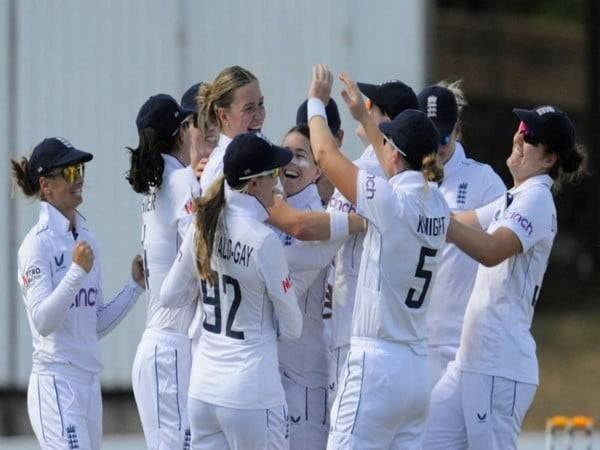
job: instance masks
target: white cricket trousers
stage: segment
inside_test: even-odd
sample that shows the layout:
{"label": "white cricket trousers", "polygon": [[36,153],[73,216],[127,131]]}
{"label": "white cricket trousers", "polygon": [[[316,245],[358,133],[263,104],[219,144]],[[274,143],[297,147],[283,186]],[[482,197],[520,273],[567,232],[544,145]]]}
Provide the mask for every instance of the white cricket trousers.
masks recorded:
{"label": "white cricket trousers", "polygon": [[289,420],[289,450],[324,450],[327,444],[328,430],[327,387],[307,387],[295,381],[282,369],[281,377],[282,385],[285,393]]}
{"label": "white cricket trousers", "polygon": [[187,402],[191,365],[191,345],[187,335],[161,330],[146,329],[138,346],[132,369],[132,386],[148,450],[174,450],[189,449],[191,437],[188,418]]}
{"label": "white cricket trousers", "polygon": [[332,410],[330,419],[331,425],[327,449],[332,450],[349,449],[372,450],[398,449],[406,450],[421,449],[429,407],[430,391],[427,356],[415,353],[409,346],[384,340],[361,338],[352,338],[347,364]]}
{"label": "white cricket trousers", "polygon": [[346,367],[348,353],[350,349],[350,345],[343,345],[345,346],[337,347],[329,352],[329,368],[328,391],[328,412],[330,412],[340,384],[344,367]]}
{"label": "white cricket trousers", "polygon": [[189,414],[192,432],[192,440],[191,449],[199,450],[289,450],[289,432],[285,405],[267,409],[240,409],[218,406],[189,397],[188,402]]}
{"label": "white cricket trousers", "polygon": [[501,377],[461,371],[455,362],[449,365],[445,374],[432,391],[431,409],[423,450],[517,450],[517,441],[523,419],[534,397],[536,389],[535,385],[523,383]]}
{"label": "white cricket trousers", "polygon": [[71,368],[61,369],[48,372],[32,372],[29,381],[27,398],[28,404],[28,414],[35,435],[42,450],[59,450],[74,449],[99,450],[102,432],[102,403],[99,377],[77,369]]}
{"label": "white cricket trousers", "polygon": [[450,362],[454,361],[458,350],[458,345],[436,345],[428,347],[428,356],[430,375],[431,388],[432,390],[445,373]]}

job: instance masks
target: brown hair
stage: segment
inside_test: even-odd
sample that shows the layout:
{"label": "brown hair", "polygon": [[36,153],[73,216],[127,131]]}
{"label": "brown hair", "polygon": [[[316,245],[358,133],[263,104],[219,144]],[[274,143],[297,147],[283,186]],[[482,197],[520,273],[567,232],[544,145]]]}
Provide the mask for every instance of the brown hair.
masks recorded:
{"label": "brown hair", "polygon": [[555,193],[559,192],[565,183],[578,183],[584,176],[588,174],[588,154],[586,149],[583,145],[575,143],[572,147],[565,151],[565,156],[560,156],[556,151],[557,157],[557,161],[547,174],[554,180],[553,189]]}
{"label": "brown hair", "polygon": [[232,66],[226,68],[218,74],[213,83],[202,83],[197,98],[199,118],[203,117],[210,123],[218,124],[221,129],[223,125],[220,121],[218,114],[218,109],[230,107],[234,99],[234,94],[237,89],[246,85],[257,79],[250,71],[239,66]]}
{"label": "brown hair", "polygon": [[215,234],[220,221],[221,213],[225,205],[225,181],[222,175],[209,188],[205,195],[196,199],[194,205],[196,220],[196,236],[195,240],[197,269],[202,279],[215,282],[211,265],[211,260],[214,244]]}
{"label": "brown hair", "polygon": [[421,172],[423,176],[427,181],[432,182],[438,183],[442,181],[444,174],[444,170],[442,165],[438,161],[436,153],[430,153],[424,157],[422,161]]}
{"label": "brown hair", "polygon": [[29,162],[26,157],[22,157],[20,161],[11,159],[11,169],[13,180],[13,190],[18,186],[26,197],[31,197],[38,196],[40,192],[40,187],[39,183],[33,183],[28,175],[29,171]]}

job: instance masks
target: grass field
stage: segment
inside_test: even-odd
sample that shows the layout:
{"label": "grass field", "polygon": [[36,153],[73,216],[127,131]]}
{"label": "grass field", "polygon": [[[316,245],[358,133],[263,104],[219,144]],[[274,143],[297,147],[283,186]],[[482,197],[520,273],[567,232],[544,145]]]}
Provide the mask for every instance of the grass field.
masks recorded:
{"label": "grass field", "polygon": [[537,343],[537,350],[540,368],[540,385],[533,404],[525,420],[524,430],[543,430],[545,423],[545,418],[554,415],[589,415],[600,421],[600,309],[590,309],[569,313],[553,311],[535,316],[532,331]]}

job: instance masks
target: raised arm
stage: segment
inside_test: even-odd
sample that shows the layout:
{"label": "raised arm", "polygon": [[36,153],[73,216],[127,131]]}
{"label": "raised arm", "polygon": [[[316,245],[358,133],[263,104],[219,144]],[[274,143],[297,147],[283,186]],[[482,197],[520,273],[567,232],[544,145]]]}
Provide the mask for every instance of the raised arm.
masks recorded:
{"label": "raised arm", "polygon": [[330,98],[333,81],[333,77],[327,66],[321,64],[313,66],[312,77],[308,97],[308,115],[311,145],[316,162],[334,186],[352,203],[356,202],[356,190],[358,169],[340,150],[327,125],[325,107]]}

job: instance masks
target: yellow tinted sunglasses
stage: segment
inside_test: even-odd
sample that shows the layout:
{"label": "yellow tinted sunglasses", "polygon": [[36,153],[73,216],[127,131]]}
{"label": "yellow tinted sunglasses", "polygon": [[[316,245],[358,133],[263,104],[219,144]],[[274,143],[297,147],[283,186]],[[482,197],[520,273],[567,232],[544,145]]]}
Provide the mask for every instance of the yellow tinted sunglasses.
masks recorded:
{"label": "yellow tinted sunglasses", "polygon": [[82,163],[77,163],[72,165],[65,167],[61,169],[57,169],[50,174],[55,176],[59,175],[63,177],[67,183],[73,184],[79,177],[83,178],[85,171],[85,165]]}
{"label": "yellow tinted sunglasses", "polygon": [[241,177],[239,177],[239,180],[248,180],[254,178],[269,176],[273,178],[277,178],[278,177],[280,172],[280,168],[276,168],[274,169],[265,171],[252,175]]}

